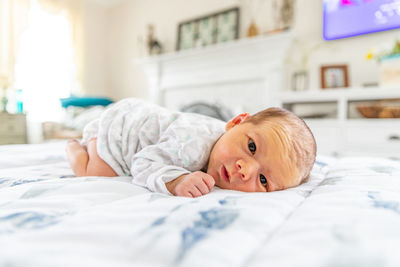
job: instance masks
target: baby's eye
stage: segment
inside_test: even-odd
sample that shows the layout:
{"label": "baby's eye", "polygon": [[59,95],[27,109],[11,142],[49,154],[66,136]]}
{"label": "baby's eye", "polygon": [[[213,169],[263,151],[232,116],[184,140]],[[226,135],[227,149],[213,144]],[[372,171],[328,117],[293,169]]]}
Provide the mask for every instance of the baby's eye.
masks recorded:
{"label": "baby's eye", "polygon": [[249,139],[248,144],[249,151],[254,155],[256,151],[256,145],[252,139]]}
{"label": "baby's eye", "polygon": [[263,174],[260,174],[260,181],[263,186],[266,187],[268,186],[268,184],[267,180]]}

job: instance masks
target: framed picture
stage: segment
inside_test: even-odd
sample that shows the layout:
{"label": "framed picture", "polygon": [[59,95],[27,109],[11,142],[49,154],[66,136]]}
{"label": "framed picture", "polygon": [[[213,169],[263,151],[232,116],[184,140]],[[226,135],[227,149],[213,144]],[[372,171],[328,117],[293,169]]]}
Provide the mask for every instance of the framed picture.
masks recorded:
{"label": "framed picture", "polygon": [[212,44],[233,40],[238,38],[239,30],[239,8],[233,8],[226,10],[195,19],[180,23],[178,26],[177,50],[189,49],[192,48],[206,46]]}
{"label": "framed picture", "polygon": [[239,15],[239,9],[233,9],[223,12],[219,13],[217,16],[217,25],[216,42],[219,43],[233,40],[238,38]]}
{"label": "framed picture", "polygon": [[349,86],[348,77],[348,69],[346,65],[333,65],[329,66],[322,66],[321,69],[321,86],[323,89],[330,88],[340,88],[347,87]]}
{"label": "framed picture", "polygon": [[203,19],[201,19],[198,23],[198,33],[196,37],[197,46],[206,46],[214,43],[215,41],[216,27],[217,20],[216,22],[216,17],[207,17]]}
{"label": "framed picture", "polygon": [[292,77],[292,90],[295,91],[303,91],[308,89],[308,76],[307,72],[303,71],[301,72],[295,72]]}
{"label": "framed picture", "polygon": [[186,49],[195,47],[195,41],[197,37],[196,35],[197,33],[197,23],[193,21],[188,23],[182,24],[179,27],[179,31],[178,36],[179,34],[178,41],[178,45],[179,49]]}

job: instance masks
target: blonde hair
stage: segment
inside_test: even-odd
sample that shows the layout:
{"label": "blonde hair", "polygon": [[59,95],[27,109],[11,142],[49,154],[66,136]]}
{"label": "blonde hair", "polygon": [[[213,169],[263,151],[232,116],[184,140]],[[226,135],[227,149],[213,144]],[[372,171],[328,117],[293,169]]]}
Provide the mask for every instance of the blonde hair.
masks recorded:
{"label": "blonde hair", "polygon": [[307,181],[310,173],[315,161],[317,149],[315,139],[310,129],[304,121],[293,113],[285,109],[273,107],[274,108],[268,108],[253,115],[245,122],[257,125],[266,123],[279,140],[283,149],[281,157],[287,156],[290,161],[294,163],[300,175],[300,183]]}

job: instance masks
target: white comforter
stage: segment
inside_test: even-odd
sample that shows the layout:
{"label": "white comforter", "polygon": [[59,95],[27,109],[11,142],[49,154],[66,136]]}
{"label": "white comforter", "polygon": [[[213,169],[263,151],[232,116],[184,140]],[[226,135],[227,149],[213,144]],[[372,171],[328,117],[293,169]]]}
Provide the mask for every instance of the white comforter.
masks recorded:
{"label": "white comforter", "polygon": [[396,266],[400,266],[400,161],[379,158],[349,158],[337,159],[326,157],[319,157],[309,182],[293,189],[270,193],[246,193],[215,189],[208,195],[194,199],[169,196],[150,192],[145,189],[134,185],[126,178],[104,178],[98,177],[74,178],[65,160],[63,143],[50,143],[39,145],[0,146],[0,266],[152,266]]}

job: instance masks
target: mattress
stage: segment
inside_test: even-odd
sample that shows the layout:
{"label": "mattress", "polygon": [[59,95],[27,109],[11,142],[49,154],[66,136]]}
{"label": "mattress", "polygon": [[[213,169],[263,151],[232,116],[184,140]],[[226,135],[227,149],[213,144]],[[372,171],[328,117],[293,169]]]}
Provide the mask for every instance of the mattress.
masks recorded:
{"label": "mattress", "polygon": [[89,177],[75,178],[69,168],[64,155],[65,142],[57,142],[35,145],[0,146],[0,266],[153,266],[367,266],[400,266],[400,161],[395,159],[358,157],[354,158],[338,158],[318,156],[309,181],[295,188],[271,193],[245,193],[214,188],[210,194],[197,198],[177,197],[154,193],[130,183],[129,177],[108,178],[104,177]]}

